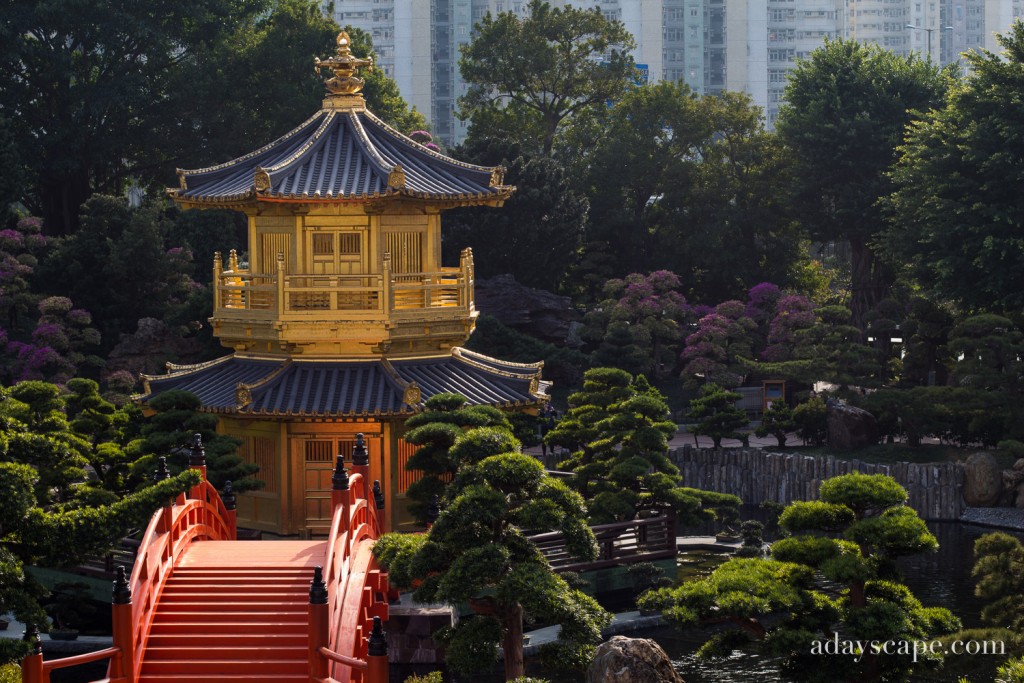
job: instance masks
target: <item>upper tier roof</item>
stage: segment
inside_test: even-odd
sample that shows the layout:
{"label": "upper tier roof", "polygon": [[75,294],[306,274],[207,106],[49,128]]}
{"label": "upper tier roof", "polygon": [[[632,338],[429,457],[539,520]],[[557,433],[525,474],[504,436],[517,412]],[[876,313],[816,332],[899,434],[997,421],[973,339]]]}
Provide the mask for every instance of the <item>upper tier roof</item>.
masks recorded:
{"label": "upper tier roof", "polygon": [[437,153],[404,136],[361,107],[344,108],[326,107],[292,131],[260,149],[226,163],[203,169],[178,171],[180,187],[169,191],[172,197],[190,203],[237,203],[249,200],[339,202],[370,201],[389,196],[403,196],[462,203],[496,203],[508,198],[513,188],[502,185],[503,169],[466,164]]}

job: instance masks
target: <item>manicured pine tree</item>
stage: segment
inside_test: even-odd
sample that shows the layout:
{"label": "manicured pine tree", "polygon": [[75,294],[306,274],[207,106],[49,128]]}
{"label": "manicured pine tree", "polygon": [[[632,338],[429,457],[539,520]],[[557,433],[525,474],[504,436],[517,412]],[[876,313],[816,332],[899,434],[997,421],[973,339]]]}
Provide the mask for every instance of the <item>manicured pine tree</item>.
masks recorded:
{"label": "manicured pine tree", "polygon": [[426,410],[409,418],[404,425],[409,431],[403,436],[404,440],[419,447],[410,457],[406,465],[407,470],[421,472],[420,477],[409,486],[406,494],[410,500],[409,511],[421,524],[427,522],[429,517],[428,511],[435,497],[443,496],[447,484],[457,469],[457,464],[450,459],[448,451],[466,428],[492,426],[511,429],[511,425],[504,414],[492,406],[469,406],[464,396],[451,393],[440,393],[431,397],[425,402]]}
{"label": "manicured pine tree", "polygon": [[[768,653],[782,657],[786,673],[804,681],[854,681],[901,680],[917,666],[938,665],[942,658],[908,652],[889,654],[875,651],[830,653],[822,645],[837,635],[843,641],[912,643],[954,633],[961,625],[947,608],[925,607],[900,580],[894,561],[898,557],[936,550],[938,543],[914,510],[906,506],[907,492],[889,476],[852,473],[823,481],[818,501],[796,502],[786,507],[778,523],[791,535],[772,544],[771,559],[732,559],[704,579],[649,593],[640,599],[642,607],[660,609],[669,621],[682,627],[728,623],[736,627],[713,637],[702,649],[703,654],[721,654],[752,640]],[[816,577],[817,573],[843,590],[838,597]]]}
{"label": "manicured pine tree", "polygon": [[793,417],[793,412],[783,400],[777,400],[772,402],[769,410],[765,412],[760,423],[755,430],[755,434],[760,437],[771,435],[777,439],[779,448],[785,448],[788,433],[796,428],[796,423]]}
{"label": "manicured pine tree", "polygon": [[697,422],[693,430],[694,434],[710,436],[716,449],[721,448],[722,439],[727,437],[738,438],[737,431],[750,423],[745,412],[736,406],[736,402],[742,397],[738,392],[728,390],[714,383],[709,383],[701,387],[699,396],[691,401],[689,417]]}
{"label": "manicured pine tree", "polygon": [[547,443],[570,449],[571,455],[559,466],[575,474],[571,484],[587,499],[592,523],[602,523],[633,519],[640,509],[670,508],[680,515],[683,523],[693,523],[722,514],[731,517],[740,502],[736,497],[681,486],[679,471],[668,457],[668,440],[677,431],[677,425],[669,419],[669,410],[664,398],[642,375],[635,378],[625,371],[613,368],[597,368],[585,372],[583,389],[569,397],[570,409],[546,438]]}
{"label": "manicured pine tree", "polygon": [[560,481],[548,476],[537,459],[519,452],[519,444],[505,427],[480,427],[460,434],[445,452],[457,471],[446,491],[439,516],[425,535],[387,534],[374,546],[374,553],[389,573],[390,582],[401,589],[415,586],[414,601],[470,605],[476,614],[438,635],[446,645],[446,665],[463,674],[488,670],[495,664],[499,645],[504,652],[506,681],[523,675],[523,623],[528,619],[559,624],[563,657],[574,657],[584,665],[610,617],[593,599],[570,587],[553,570],[535,545],[526,536],[531,533],[559,530],[564,534],[569,554],[584,561],[596,558],[597,544],[587,522],[584,500]]}
{"label": "manicured pine tree", "polygon": [[236,493],[262,488],[263,483],[258,477],[259,466],[244,462],[237,452],[240,440],[216,432],[217,418],[213,414],[200,412],[201,402],[194,394],[186,391],[171,390],[154,397],[148,404],[155,412],[143,428],[141,439],[129,444],[128,449],[136,461],[133,472],[136,480],[154,467],[156,456],[165,455],[173,471],[187,469],[190,449],[194,446],[195,435],[199,434],[205,454],[208,480],[219,490],[230,480]]}
{"label": "manicured pine tree", "polygon": [[1024,543],[1007,533],[997,532],[983,535],[975,541],[974,552],[976,562],[971,574],[978,580],[974,594],[990,602],[981,611],[983,621],[995,626],[1001,626],[1024,633]]}

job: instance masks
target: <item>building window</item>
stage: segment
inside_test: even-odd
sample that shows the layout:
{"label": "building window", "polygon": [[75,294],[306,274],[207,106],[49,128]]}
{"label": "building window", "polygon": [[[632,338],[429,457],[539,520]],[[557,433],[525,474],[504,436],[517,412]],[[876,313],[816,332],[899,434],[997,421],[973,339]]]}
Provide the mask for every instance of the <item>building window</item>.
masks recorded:
{"label": "building window", "polygon": [[329,256],[333,255],[333,235],[330,233],[315,233],[313,236],[313,256]]}
{"label": "building window", "polygon": [[360,239],[361,235],[357,233],[339,233],[339,255],[360,255]]}

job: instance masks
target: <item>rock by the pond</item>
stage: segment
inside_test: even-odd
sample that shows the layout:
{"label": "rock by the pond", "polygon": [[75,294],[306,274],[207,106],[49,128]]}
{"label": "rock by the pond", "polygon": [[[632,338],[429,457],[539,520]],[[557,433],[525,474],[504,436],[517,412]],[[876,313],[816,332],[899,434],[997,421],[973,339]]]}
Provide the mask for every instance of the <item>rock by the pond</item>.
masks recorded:
{"label": "rock by the pond", "polygon": [[684,683],[674,668],[668,654],[653,640],[615,636],[598,646],[586,675],[586,683]]}
{"label": "rock by the pond", "polygon": [[879,433],[876,419],[870,412],[838,401],[829,401],[827,408],[827,442],[830,447],[841,450],[853,450],[866,447],[878,443]]}
{"label": "rock by the pond", "polygon": [[1003,491],[1002,471],[993,455],[985,452],[979,452],[970,455],[965,462],[963,495],[966,505],[970,507],[989,507],[997,504]]}

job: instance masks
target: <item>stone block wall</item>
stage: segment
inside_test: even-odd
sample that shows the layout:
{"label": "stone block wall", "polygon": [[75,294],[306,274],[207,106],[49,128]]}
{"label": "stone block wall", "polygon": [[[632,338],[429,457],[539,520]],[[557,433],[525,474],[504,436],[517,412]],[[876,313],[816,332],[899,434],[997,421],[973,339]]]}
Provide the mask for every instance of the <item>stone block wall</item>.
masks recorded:
{"label": "stone block wall", "polygon": [[965,509],[963,501],[964,467],[957,463],[937,463],[927,464],[907,463],[877,464],[854,460],[844,460],[828,456],[811,456],[792,453],[775,453],[755,448],[721,449],[700,449],[684,446],[670,451],[669,457],[680,468],[685,486],[738,495],[747,504],[758,505],[766,500],[786,504],[798,500],[816,500],[821,482],[825,479],[855,471],[865,474],[885,474],[891,476],[908,491],[908,503],[924,520],[958,520]]}

